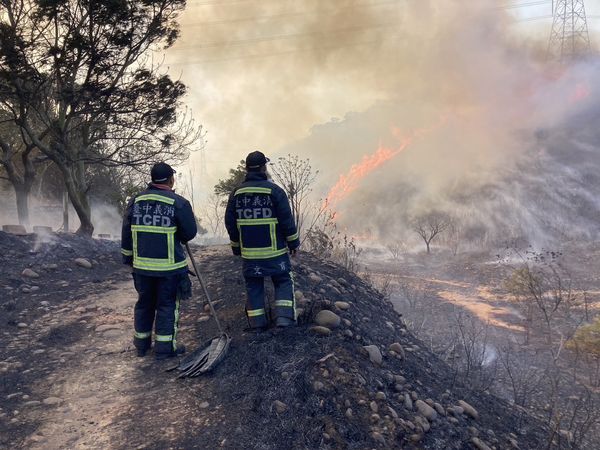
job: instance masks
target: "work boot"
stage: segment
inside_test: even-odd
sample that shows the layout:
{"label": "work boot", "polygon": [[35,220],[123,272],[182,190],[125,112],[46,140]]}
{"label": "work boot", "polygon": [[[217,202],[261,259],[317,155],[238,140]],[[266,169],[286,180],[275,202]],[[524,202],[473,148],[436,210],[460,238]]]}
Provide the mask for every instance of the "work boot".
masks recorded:
{"label": "work boot", "polygon": [[155,359],[158,360],[163,360],[181,355],[181,354],[185,353],[185,346],[183,345],[178,345],[176,349],[174,351],[166,353],[155,353]]}
{"label": "work boot", "polygon": [[137,348],[137,357],[142,357],[146,356],[147,352],[151,349],[147,348]]}
{"label": "work boot", "polygon": [[275,325],[279,328],[283,328],[292,326],[296,324],[296,323],[293,319],[285,317],[277,317]]}

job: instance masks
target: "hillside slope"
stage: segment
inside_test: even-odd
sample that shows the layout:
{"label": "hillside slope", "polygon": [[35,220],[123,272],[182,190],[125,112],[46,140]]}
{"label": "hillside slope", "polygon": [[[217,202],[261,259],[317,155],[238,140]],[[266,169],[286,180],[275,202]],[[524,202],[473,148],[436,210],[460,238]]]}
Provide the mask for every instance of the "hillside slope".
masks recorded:
{"label": "hillside slope", "polygon": [[[151,358],[136,358],[131,348],[131,315],[135,294],[129,280],[98,283],[95,292],[85,297],[72,298],[67,290],[24,328],[4,322],[7,346],[0,350],[0,368],[4,381],[0,386],[0,448],[183,448],[188,449],[391,448],[457,449],[468,448],[541,448],[545,431],[533,420],[524,419],[507,404],[490,395],[475,396],[457,380],[453,385],[451,370],[405,330],[400,317],[386,301],[359,278],[336,265],[303,253],[295,261],[296,285],[301,312],[300,325],[294,329],[258,334],[245,333],[244,289],[239,260],[231,256],[227,247],[197,248],[196,254],[223,323],[233,339],[228,355],[213,373],[203,378],[179,380],[164,371],[172,362],[156,362]],[[198,296],[182,306],[181,341],[193,349],[217,331]],[[327,308],[343,319],[327,336],[311,331],[316,312]],[[382,353],[381,366],[372,361],[363,346],[376,346]],[[126,268],[118,268],[119,277],[127,277]],[[456,407],[464,400],[474,409]]]}

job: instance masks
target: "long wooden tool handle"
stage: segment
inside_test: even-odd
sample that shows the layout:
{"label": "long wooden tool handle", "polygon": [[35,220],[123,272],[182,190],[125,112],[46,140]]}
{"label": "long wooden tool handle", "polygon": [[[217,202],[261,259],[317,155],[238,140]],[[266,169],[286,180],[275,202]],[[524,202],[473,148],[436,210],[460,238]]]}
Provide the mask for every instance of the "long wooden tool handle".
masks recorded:
{"label": "long wooden tool handle", "polygon": [[209,294],[202,277],[200,274],[188,243],[186,243],[185,246],[193,266],[196,275],[206,297],[213,316],[215,320],[220,333],[225,334],[217,317],[216,312],[210,298]]}

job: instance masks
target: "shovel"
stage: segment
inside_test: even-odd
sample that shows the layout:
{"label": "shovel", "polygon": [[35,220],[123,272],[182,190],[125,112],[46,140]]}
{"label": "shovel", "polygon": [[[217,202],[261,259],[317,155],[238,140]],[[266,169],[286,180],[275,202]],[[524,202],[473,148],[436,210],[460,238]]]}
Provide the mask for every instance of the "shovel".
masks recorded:
{"label": "shovel", "polygon": [[214,368],[224,357],[230,345],[231,339],[224,331],[219,321],[204,282],[197,267],[195,260],[190,249],[189,244],[186,243],[186,248],[196,275],[205,295],[219,331],[219,335],[205,342],[196,350],[181,360],[178,366],[173,367],[168,370],[172,370],[176,369],[181,372],[177,378],[195,377],[208,372]]}

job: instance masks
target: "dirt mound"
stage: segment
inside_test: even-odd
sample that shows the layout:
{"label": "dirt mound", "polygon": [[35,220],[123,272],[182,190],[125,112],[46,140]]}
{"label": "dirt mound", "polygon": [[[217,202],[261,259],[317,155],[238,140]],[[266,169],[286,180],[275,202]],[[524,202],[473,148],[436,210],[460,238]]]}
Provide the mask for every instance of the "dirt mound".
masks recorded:
{"label": "dirt mound", "polygon": [[122,268],[118,241],[91,239],[73,234],[58,233],[31,234],[24,236],[16,236],[0,231],[0,308],[3,312],[0,321],[4,324],[11,326],[34,319],[44,312],[40,307],[40,302],[44,302],[42,307],[62,301],[68,298],[72,300],[88,294],[96,289],[93,285],[115,279],[114,274]]}
{"label": "dirt mound", "polygon": [[[396,448],[458,449],[463,448],[540,448],[544,430],[493,395],[475,396],[464,386],[469,380],[452,380],[452,372],[405,329],[400,317],[382,297],[356,276],[335,265],[310,255],[299,255],[294,264],[300,319],[298,328],[254,334],[245,332],[244,288],[239,259],[232,256],[226,247],[197,249],[200,266],[221,320],[234,341],[226,358],[213,373],[201,378],[180,380],[163,371],[173,363],[135,357],[131,347],[131,309],[135,298],[131,282],[98,284],[94,294],[76,299],[66,296],[61,303],[53,305],[27,328],[17,328],[0,357],[4,382],[0,387],[1,405],[0,445],[28,448],[183,448],[187,449]],[[181,341],[192,349],[217,332],[197,289],[195,298],[182,305]],[[100,243],[108,253],[98,247],[97,262],[118,259],[115,243]],[[128,269],[115,267],[111,277],[125,279]],[[100,293],[113,286],[120,290]],[[65,261],[73,261],[71,252]]]}

